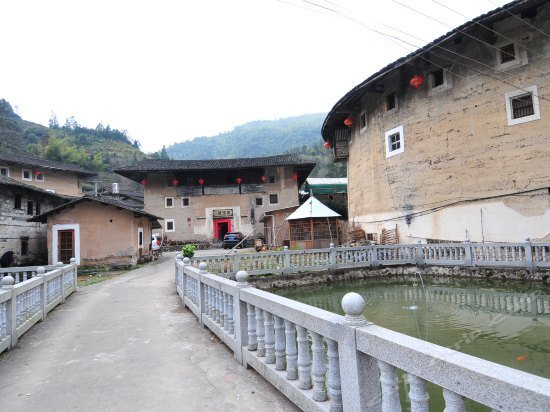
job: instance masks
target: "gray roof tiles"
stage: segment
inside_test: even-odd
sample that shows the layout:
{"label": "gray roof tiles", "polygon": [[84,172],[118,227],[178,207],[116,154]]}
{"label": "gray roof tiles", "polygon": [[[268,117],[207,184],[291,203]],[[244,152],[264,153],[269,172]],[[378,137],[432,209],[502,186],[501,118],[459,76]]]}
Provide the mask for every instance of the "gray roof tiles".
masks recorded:
{"label": "gray roof tiles", "polygon": [[32,167],[38,167],[53,170],[72,172],[76,173],[82,176],[94,176],[98,173],[87,170],[75,165],[51,160],[42,159],[29,154],[0,153],[0,163],[12,163],[24,165]]}

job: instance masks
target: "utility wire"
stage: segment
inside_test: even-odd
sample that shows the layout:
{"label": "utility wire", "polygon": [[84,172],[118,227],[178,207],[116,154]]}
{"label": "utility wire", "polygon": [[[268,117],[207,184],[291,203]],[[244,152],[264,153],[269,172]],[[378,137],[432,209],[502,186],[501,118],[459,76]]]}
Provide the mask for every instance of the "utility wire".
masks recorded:
{"label": "utility wire", "polygon": [[[522,23],[546,36],[548,38],[550,38],[550,35],[543,31],[542,29],[538,28],[522,19],[508,10],[507,9],[503,9],[503,11]],[[496,6],[501,7],[499,4],[491,0],[487,0],[487,1]]]}
{"label": "utility wire", "polygon": [[[534,55],[536,55],[540,57],[547,58],[547,56],[532,50],[525,45],[500,33],[481,23],[475,20],[474,23],[485,29],[490,31],[495,34],[513,43],[517,43],[521,47],[530,52]],[[431,1],[450,11],[456,14],[469,20],[471,20],[469,17],[461,13],[442,3],[436,0]],[[500,50],[501,52],[505,52],[501,49]]]}

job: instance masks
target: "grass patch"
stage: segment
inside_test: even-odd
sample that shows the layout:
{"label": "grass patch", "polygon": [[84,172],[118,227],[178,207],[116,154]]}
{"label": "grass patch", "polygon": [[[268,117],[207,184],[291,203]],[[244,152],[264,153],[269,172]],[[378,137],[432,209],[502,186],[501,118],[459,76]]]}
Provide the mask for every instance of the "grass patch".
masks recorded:
{"label": "grass patch", "polygon": [[78,275],[78,287],[84,287],[88,286],[108,280],[116,276],[117,275],[110,272],[105,272],[101,273],[89,274]]}

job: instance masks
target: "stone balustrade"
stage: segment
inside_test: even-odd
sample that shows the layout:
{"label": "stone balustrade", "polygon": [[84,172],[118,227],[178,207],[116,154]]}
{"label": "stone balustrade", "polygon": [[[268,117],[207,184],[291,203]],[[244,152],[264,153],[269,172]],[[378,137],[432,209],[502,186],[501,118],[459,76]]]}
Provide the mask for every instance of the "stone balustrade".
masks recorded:
{"label": "stone balustrade", "polygon": [[197,267],[200,262],[206,262],[208,272],[220,275],[230,275],[240,270],[245,270],[251,275],[268,274],[289,274],[308,271],[365,267],[372,267],[410,264],[472,267],[525,268],[531,270],[542,268],[550,268],[550,243],[531,243],[528,238],[525,243],[514,244],[506,243],[458,243],[391,245],[377,245],[354,247],[332,247],[324,249],[290,250],[257,253],[241,253],[222,256],[204,256],[191,258],[192,265]]}
{"label": "stone balustrade", "polygon": [[[404,406],[399,396],[399,378],[406,375],[408,392],[407,401],[412,411],[428,411],[427,382],[435,384],[442,392],[447,412],[465,411],[464,399],[471,399],[497,411],[534,410],[547,410],[550,404],[550,380],[506,367],[376,326],[363,317],[364,299],[356,293],[348,293],[342,300],[345,317],[254,288],[247,283],[248,273],[242,270],[236,273],[236,282],[207,272],[208,265],[205,261],[194,267],[190,259],[177,255],[175,267],[177,293],[183,302],[197,317],[199,322],[218,336],[232,351],[237,361],[253,368],[304,411],[401,411]],[[315,259],[335,259],[331,252],[321,251]],[[394,253],[410,253],[411,249],[404,248]]]}
{"label": "stone balustrade", "polygon": [[[77,266],[75,260],[71,258],[71,264],[65,265],[60,262],[55,266],[42,267],[24,268],[9,268],[14,272],[3,272],[0,293],[0,352],[9,349],[17,344],[19,338],[36,323],[45,319],[48,313],[59,304],[64,302],[68,295],[76,291],[77,285]],[[19,278],[19,282],[10,274],[14,273]],[[32,276],[27,275],[32,272]]]}
{"label": "stone balustrade", "polygon": [[[29,267],[13,267],[0,269],[0,280],[6,276],[10,276],[14,278],[14,283],[17,284],[22,282],[28,280],[37,275],[36,270],[39,266],[33,266]],[[54,265],[41,266],[47,271],[55,269],[57,267]]]}

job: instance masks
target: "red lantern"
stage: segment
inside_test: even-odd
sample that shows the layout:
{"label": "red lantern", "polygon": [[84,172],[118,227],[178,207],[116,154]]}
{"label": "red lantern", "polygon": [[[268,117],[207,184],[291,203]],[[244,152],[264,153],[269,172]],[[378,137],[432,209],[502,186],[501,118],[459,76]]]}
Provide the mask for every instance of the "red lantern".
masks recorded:
{"label": "red lantern", "polygon": [[349,116],[344,120],[344,124],[349,128],[351,128],[353,124],[353,120],[351,116]]}
{"label": "red lantern", "polygon": [[264,183],[266,183],[267,179],[267,176],[263,175],[262,177],[261,175],[261,181]]}
{"label": "red lantern", "polygon": [[293,180],[296,181],[297,181],[298,177],[298,175],[299,174],[295,173],[293,175]]}
{"label": "red lantern", "polygon": [[240,185],[242,181],[242,180],[239,176],[236,180],[236,182]]}
{"label": "red lantern", "polygon": [[324,143],[324,147],[327,149],[330,149],[331,147],[331,143],[327,141],[327,142]]}
{"label": "red lantern", "polygon": [[36,172],[35,170],[35,175],[39,176],[40,174],[41,176],[42,172],[37,170]]}
{"label": "red lantern", "polygon": [[418,89],[421,87],[425,80],[423,76],[419,75],[415,75],[410,81],[410,85],[416,89]]}
{"label": "red lantern", "polygon": [[203,186],[205,182],[206,181],[202,178],[201,177],[198,181],[201,186]]}
{"label": "red lantern", "polygon": [[172,182],[172,183],[174,187],[178,186],[179,182],[177,179],[173,179]]}
{"label": "red lantern", "polygon": [[141,185],[146,186],[147,182],[147,178],[146,180],[145,178],[141,180],[140,183]]}

